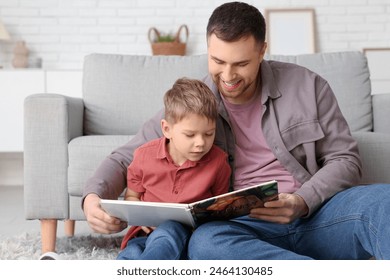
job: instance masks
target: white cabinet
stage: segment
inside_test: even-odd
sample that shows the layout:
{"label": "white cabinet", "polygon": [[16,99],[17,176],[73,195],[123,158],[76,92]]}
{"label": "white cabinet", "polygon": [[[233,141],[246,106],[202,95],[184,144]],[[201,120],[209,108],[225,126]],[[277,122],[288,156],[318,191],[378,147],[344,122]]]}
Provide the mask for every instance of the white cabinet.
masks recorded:
{"label": "white cabinet", "polygon": [[372,89],[372,94],[379,94],[383,93],[390,94],[390,73],[388,69],[390,62],[390,48],[368,48],[363,50],[367,58],[369,68],[370,72],[370,77]]}
{"label": "white cabinet", "polygon": [[14,71],[0,70],[0,132],[0,152],[6,152],[23,151],[23,107],[24,99],[29,95],[33,93],[41,93],[45,91],[45,75],[44,71],[35,70],[27,71]]}
{"label": "white cabinet", "polygon": [[37,93],[57,93],[77,97],[81,97],[81,88],[82,71],[60,70],[6,70],[2,69],[0,72],[0,152],[23,152],[23,139],[24,99],[29,95]]}
{"label": "white cabinet", "polygon": [[62,70],[46,70],[46,93],[52,93],[61,94],[74,97],[82,97],[82,71]]}

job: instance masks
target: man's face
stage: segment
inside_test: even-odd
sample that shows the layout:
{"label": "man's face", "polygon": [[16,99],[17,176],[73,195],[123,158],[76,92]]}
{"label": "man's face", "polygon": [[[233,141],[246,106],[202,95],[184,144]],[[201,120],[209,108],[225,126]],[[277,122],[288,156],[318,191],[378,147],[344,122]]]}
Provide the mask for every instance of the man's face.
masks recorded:
{"label": "man's face", "polygon": [[226,42],[220,39],[213,33],[208,39],[208,63],[209,71],[215,83],[218,87],[220,92],[230,103],[237,104],[243,104],[250,100],[254,94],[256,86],[258,73],[260,70],[260,65],[263,59],[266,48],[266,43],[260,46],[256,42],[253,36],[245,37],[235,42]]}

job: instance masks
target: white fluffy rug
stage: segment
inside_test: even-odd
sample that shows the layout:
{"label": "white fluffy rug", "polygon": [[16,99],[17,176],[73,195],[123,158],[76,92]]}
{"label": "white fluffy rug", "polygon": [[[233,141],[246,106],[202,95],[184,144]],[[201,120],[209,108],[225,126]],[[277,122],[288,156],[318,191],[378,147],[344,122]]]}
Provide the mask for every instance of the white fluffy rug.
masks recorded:
{"label": "white fluffy rug", "polygon": [[[72,237],[61,237],[57,238],[56,248],[58,253],[62,259],[69,260],[111,260],[115,259],[119,251],[122,236],[98,236],[86,235],[76,236]],[[4,238],[0,236],[0,260],[38,260],[41,254],[41,248],[40,233],[25,233],[19,236],[9,237]]]}

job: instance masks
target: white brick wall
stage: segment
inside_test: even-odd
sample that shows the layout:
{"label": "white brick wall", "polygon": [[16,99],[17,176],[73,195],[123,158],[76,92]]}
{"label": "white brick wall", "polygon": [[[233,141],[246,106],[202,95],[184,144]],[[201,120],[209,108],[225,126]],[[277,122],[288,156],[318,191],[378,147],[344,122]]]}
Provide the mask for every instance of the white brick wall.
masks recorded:
{"label": "white brick wall", "polygon": [[[10,68],[13,55],[12,51],[16,41],[25,40],[30,52],[30,58],[41,57],[43,61],[43,67],[49,69],[81,69],[84,55],[93,52],[141,54],[152,54],[147,36],[148,29],[153,26],[164,32],[175,32],[180,25],[184,23],[188,25],[190,32],[188,44],[188,54],[206,53],[205,30],[208,18],[215,7],[226,1],[210,0],[0,0],[0,19],[6,26],[13,40],[9,42],[0,41],[0,64]],[[267,8],[315,8],[318,34],[317,44],[320,51],[360,50],[366,47],[390,47],[390,0],[251,0],[245,1],[256,6],[263,12]]]}

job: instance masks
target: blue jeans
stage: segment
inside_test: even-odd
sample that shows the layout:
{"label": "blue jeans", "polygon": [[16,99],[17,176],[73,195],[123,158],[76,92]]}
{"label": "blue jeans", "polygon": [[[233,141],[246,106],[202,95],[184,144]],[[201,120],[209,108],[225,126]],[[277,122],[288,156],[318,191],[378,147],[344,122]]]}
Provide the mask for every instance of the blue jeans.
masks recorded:
{"label": "blue jeans", "polygon": [[338,193],[308,218],[299,219],[289,224],[276,224],[250,218],[247,216],[227,221],[210,222],[201,226],[193,233],[188,246],[188,258],[193,259],[253,259],[286,260],[313,259],[367,259],[373,256],[377,259],[390,259],[390,185],[378,184],[354,187]]}
{"label": "blue jeans", "polygon": [[190,236],[190,229],[177,222],[171,221],[167,221],[159,226],[147,237],[137,237],[129,240],[125,249],[120,252],[117,258],[119,260],[173,260],[186,258],[188,241]]}

